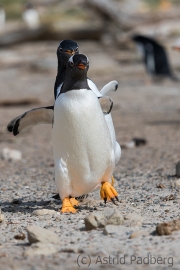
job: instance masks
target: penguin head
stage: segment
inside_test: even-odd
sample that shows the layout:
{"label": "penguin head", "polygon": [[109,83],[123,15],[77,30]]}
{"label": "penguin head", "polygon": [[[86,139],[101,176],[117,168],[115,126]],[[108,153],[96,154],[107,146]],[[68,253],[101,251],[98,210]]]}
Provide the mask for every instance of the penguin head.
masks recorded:
{"label": "penguin head", "polygon": [[78,55],[74,55],[70,57],[68,62],[67,69],[68,72],[71,73],[79,75],[82,74],[87,74],[87,72],[89,68],[89,61],[88,57],[82,54],[76,54]]}
{"label": "penguin head", "polygon": [[67,63],[67,61],[71,56],[75,54],[79,54],[79,50],[78,45],[75,41],[71,40],[65,40],[61,41],[57,49],[57,54],[58,60],[63,59],[61,60]]}

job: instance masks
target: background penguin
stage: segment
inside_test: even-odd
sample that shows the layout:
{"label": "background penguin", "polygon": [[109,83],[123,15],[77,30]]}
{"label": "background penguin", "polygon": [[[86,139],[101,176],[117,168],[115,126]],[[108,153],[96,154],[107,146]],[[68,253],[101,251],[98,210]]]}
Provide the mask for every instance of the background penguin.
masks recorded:
{"label": "background penguin", "polygon": [[168,77],[175,81],[179,80],[173,75],[165,48],[155,40],[149,37],[148,37],[141,35],[133,35],[132,39],[137,45],[139,50],[142,55],[144,63],[146,67],[147,72],[153,77],[157,77],[161,78],[164,77]]}
{"label": "background penguin", "polygon": [[4,29],[6,21],[6,13],[4,8],[3,7],[2,3],[0,3],[0,31]]}
{"label": "background penguin", "polygon": [[[53,111],[54,107],[52,106],[48,106],[46,107],[36,108],[26,112],[18,116],[9,122],[7,128],[9,132],[13,132],[14,136],[18,135],[21,131],[32,126],[45,123],[48,124],[52,124],[53,120]],[[60,92],[60,90],[64,80],[66,72],[66,66],[69,59],[72,55],[80,53],[79,52],[78,44],[74,41],[70,40],[64,40],[62,41],[61,41],[57,49],[57,53],[58,65],[57,74],[54,87],[54,98],[56,99]],[[89,83],[98,97],[105,96],[108,92],[117,90],[118,85],[117,81],[112,81],[105,85],[99,93],[99,91],[94,83],[89,79],[88,78]]]}
{"label": "background penguin", "polygon": [[101,192],[101,196],[105,201],[108,199],[114,200],[114,198],[118,199],[116,190],[110,184],[111,178],[115,164],[115,157],[111,137],[103,114],[96,95],[89,86],[87,76],[87,71],[89,67],[89,62],[86,56],[80,54],[73,56],[69,59],[65,79],[61,89],[60,93],[55,102],[54,109],[53,138],[53,150],[55,166],[55,180],[59,194],[62,200],[62,212],[70,212],[75,213],[76,209],[73,207],[77,202],[74,197],[80,196],[93,190],[98,184],[102,183]]}
{"label": "background penguin", "polygon": [[28,28],[32,29],[36,29],[40,27],[40,20],[38,11],[36,10],[32,2],[26,2],[24,6],[24,10],[22,14],[22,17],[24,21],[28,27]]}

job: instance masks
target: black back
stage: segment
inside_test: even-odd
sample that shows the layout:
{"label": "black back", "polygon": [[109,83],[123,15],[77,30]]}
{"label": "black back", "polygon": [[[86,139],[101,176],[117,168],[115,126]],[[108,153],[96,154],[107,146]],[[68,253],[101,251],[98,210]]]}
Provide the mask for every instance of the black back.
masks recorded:
{"label": "black back", "polygon": [[[132,37],[132,39],[135,43],[140,44],[143,46],[144,54],[144,59],[143,59],[146,66],[147,71],[152,75],[161,76],[167,76],[171,78],[171,79],[175,79],[175,77],[173,76],[169,61],[165,48],[155,40],[151,38],[144,36],[140,35],[136,35]],[[149,68],[148,62],[151,56],[152,57],[154,58],[154,68]]]}

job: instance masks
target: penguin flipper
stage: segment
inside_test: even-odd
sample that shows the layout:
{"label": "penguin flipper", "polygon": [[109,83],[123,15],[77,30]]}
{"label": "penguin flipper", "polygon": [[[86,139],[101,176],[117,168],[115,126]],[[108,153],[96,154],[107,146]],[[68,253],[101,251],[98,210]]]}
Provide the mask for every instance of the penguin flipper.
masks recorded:
{"label": "penguin flipper", "polygon": [[33,109],[26,112],[18,116],[12,120],[11,120],[7,126],[8,131],[13,133],[14,136],[18,135],[21,131],[31,126],[37,125],[40,124],[51,124],[53,123],[54,107],[55,106],[49,106],[45,107],[42,107]]}
{"label": "penguin flipper", "polygon": [[114,80],[112,81],[111,81],[104,86],[100,91],[101,95],[103,96],[107,94],[112,91],[116,91],[118,87],[118,82]]}
{"label": "penguin flipper", "polygon": [[100,96],[102,97],[98,97],[101,108],[103,112],[103,113],[108,114],[111,112],[113,106],[113,102],[111,98],[107,96]]}

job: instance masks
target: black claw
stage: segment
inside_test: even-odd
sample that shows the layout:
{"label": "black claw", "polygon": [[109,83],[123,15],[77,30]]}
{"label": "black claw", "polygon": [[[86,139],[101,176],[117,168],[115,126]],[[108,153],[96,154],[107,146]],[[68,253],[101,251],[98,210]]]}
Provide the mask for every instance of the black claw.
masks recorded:
{"label": "black claw", "polygon": [[119,202],[119,200],[117,196],[115,197],[118,202]]}
{"label": "black claw", "polygon": [[114,198],[111,198],[111,201],[116,205]]}
{"label": "black claw", "polygon": [[104,202],[106,205],[107,199],[107,198],[104,198]]}

